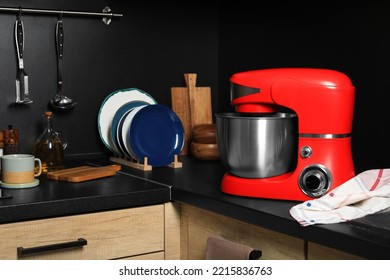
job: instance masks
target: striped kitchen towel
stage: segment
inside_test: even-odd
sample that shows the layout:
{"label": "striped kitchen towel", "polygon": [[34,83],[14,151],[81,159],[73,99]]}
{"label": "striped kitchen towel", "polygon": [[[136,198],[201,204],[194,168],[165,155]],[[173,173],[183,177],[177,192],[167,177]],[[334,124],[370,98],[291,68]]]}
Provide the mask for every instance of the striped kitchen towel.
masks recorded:
{"label": "striped kitchen towel", "polygon": [[344,222],[378,212],[386,209],[390,207],[390,169],[375,169],[362,172],[334,189],[325,195],[317,199],[309,200],[294,206],[290,210],[290,215],[303,226],[318,224],[327,224]]}

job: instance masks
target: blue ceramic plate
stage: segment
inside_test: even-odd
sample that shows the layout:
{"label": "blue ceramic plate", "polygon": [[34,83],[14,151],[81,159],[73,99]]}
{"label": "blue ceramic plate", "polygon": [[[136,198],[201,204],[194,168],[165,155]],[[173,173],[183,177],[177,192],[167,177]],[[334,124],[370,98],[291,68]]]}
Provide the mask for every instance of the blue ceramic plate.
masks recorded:
{"label": "blue ceramic plate", "polygon": [[[119,122],[126,113],[130,111],[134,108],[138,106],[150,104],[144,101],[132,101],[127,103],[126,103],[119,108],[116,112],[112,120],[111,127],[111,137],[113,141],[113,146],[115,150],[123,153],[119,143],[119,139],[117,137],[117,131]],[[124,154],[122,155],[127,155],[125,154]]]}
{"label": "blue ceramic plate", "polygon": [[174,161],[174,156],[180,154],[184,145],[185,136],[184,133],[184,128],[178,116],[167,106],[155,104],[146,106],[139,110],[134,116],[132,120],[129,132],[129,138],[131,147],[138,160],[143,163],[144,157],[148,157],[148,164],[155,167],[168,165]]}

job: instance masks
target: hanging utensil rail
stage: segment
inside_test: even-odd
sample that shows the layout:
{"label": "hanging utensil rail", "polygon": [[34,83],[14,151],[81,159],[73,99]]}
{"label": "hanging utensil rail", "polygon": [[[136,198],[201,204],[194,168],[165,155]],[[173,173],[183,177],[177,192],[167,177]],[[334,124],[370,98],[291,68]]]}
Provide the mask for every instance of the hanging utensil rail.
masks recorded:
{"label": "hanging utensil rail", "polygon": [[0,12],[11,12],[21,14],[19,13],[28,14],[36,14],[53,15],[70,16],[93,17],[102,17],[103,22],[107,25],[110,24],[112,18],[118,17],[122,17],[124,14],[112,13],[110,7],[105,7],[102,12],[96,12],[76,11],[62,10],[40,9],[27,8],[17,7],[0,7]]}

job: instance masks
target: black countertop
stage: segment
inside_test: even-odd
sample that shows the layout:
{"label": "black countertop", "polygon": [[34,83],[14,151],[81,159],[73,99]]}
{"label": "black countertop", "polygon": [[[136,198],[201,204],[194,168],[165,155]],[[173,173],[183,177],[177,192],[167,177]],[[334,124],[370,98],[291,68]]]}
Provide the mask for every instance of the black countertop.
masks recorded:
{"label": "black countertop", "polygon": [[[79,183],[70,183],[48,180],[44,176],[40,176],[40,185],[34,188],[14,190],[3,189],[3,196],[12,195],[11,198],[0,199],[0,222],[3,223],[92,212],[132,207],[174,201],[188,204],[282,233],[350,253],[370,259],[390,259],[390,213],[376,214],[345,223],[302,227],[289,215],[289,209],[300,202],[240,197],[222,193],[220,189],[220,183],[225,171],[219,161],[199,161],[189,156],[184,156],[179,158],[183,164],[183,168],[156,167],[151,171],[144,171],[125,166],[116,176]],[[95,159],[91,161],[86,160],[72,165],[104,165],[113,164],[107,159]]]}
{"label": "black countertop", "polygon": [[[149,182],[143,179],[138,178],[119,170],[115,176],[98,179],[77,183],[71,183],[47,179],[44,174],[38,177],[41,183],[37,187],[21,189],[2,189],[2,197],[0,200],[0,223],[4,223],[60,216],[125,208],[148,205],[167,202],[171,200],[171,191],[169,186],[155,182]],[[68,167],[85,165],[100,166],[93,161],[87,161],[83,162],[73,162],[66,166]],[[111,163],[105,163],[100,165],[106,165]]]}

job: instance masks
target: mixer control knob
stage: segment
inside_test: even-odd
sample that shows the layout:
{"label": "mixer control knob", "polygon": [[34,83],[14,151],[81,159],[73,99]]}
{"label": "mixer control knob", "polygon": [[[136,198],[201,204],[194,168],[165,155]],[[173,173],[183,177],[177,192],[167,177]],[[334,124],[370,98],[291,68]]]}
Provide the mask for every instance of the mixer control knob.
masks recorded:
{"label": "mixer control knob", "polygon": [[330,171],[324,166],[320,165],[312,165],[303,169],[299,177],[299,186],[306,195],[310,197],[317,198],[323,196],[329,189],[331,185],[332,180]]}
{"label": "mixer control knob", "polygon": [[300,153],[301,157],[304,158],[309,158],[312,154],[312,148],[309,146],[305,146],[301,148]]}

